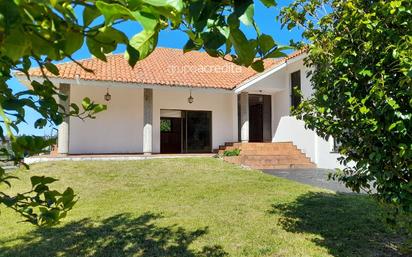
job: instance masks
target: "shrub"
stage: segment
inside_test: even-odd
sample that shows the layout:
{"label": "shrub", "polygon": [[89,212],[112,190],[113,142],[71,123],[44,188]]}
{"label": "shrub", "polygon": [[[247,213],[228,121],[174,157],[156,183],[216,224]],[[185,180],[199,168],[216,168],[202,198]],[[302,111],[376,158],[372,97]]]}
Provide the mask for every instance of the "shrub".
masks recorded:
{"label": "shrub", "polygon": [[225,150],[223,154],[223,156],[239,156],[241,151],[240,149],[236,148],[232,150]]}

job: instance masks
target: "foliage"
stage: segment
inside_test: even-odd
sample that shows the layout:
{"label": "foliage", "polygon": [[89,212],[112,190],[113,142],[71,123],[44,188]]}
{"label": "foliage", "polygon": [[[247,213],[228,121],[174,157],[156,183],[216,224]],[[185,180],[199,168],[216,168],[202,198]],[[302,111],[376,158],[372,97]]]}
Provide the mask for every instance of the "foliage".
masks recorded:
{"label": "foliage", "polygon": [[[66,216],[67,212],[72,208],[75,203],[75,196],[72,189],[68,188],[62,193],[55,190],[50,190],[48,184],[55,182],[57,180],[51,177],[39,176],[33,176],[31,179],[32,190],[24,193],[19,193],[13,197],[10,197],[6,195],[2,195],[2,203],[6,206],[11,208],[22,215],[29,222],[40,225],[53,225],[60,219]],[[13,177],[4,174],[4,170],[2,174],[0,173],[4,179],[4,183],[9,184],[9,180]]]}
{"label": "foliage", "polygon": [[398,212],[412,213],[412,74],[412,2],[408,0],[387,1],[337,0],[299,0],[282,11],[281,22],[289,28],[300,26],[305,28],[304,37],[311,42],[306,60],[307,64],[313,68],[311,80],[315,91],[312,97],[300,105],[296,113],[299,118],[303,119],[308,127],[316,130],[318,134],[326,138],[332,136],[341,143],[339,151],[343,156],[340,161],[347,166],[336,177],[358,193],[362,189],[372,193],[372,185],[377,191],[376,195],[381,201],[391,205]]}
{"label": "foliage", "polygon": [[[49,79],[49,75],[58,76],[59,72],[58,67],[52,62],[67,59],[74,61],[72,55],[85,44],[92,55],[105,61],[107,54],[113,51],[120,45],[127,46],[125,56],[132,67],[138,61],[148,56],[156,47],[160,31],[167,29],[179,30],[187,35],[188,40],[184,47],[184,52],[203,49],[211,56],[223,58],[240,65],[249,66],[260,72],[264,69],[263,59],[286,56],[283,52],[287,47],[278,46],[273,38],[260,32],[254,20],[254,0],[245,1],[155,0],[44,0],[40,1],[22,0],[0,0],[0,111],[1,121],[0,136],[3,141],[7,137],[12,142],[12,150],[1,149],[1,155],[21,164],[24,153],[36,154],[52,143],[39,138],[27,136],[17,138],[19,124],[24,123],[27,108],[32,109],[42,117],[33,124],[37,129],[51,124],[58,125],[68,116],[83,118],[94,118],[97,113],[106,109],[104,105],[97,104],[87,98],[82,102],[81,109],[76,105],[71,103],[70,110],[65,110],[61,104],[67,97],[59,92],[58,87]],[[54,197],[36,203],[42,215],[35,213],[33,208],[23,208],[31,206],[29,202],[19,200],[29,196],[29,193],[13,196],[0,192],[0,203],[6,204],[21,213],[33,223],[54,223],[65,214],[67,205],[55,206],[58,200]],[[44,79],[40,81],[31,81],[31,88],[23,92],[14,93],[8,84],[13,72],[20,72],[27,75],[29,81],[28,71],[33,63],[41,69]],[[129,39],[123,32],[116,28],[117,24],[128,21],[138,23],[142,30]],[[256,30],[256,38],[248,39],[242,30],[242,26],[250,26]],[[0,184],[10,185],[10,179],[14,178],[3,171],[0,174]],[[267,8],[272,7],[276,4],[274,0],[260,0]],[[57,192],[51,191],[47,186],[42,193],[57,196]],[[40,218],[47,214],[50,219]],[[76,17],[80,13],[82,17]]]}
{"label": "foliage", "polygon": [[236,148],[235,149],[229,150],[225,150],[223,154],[223,156],[239,156],[241,151],[240,149]]}
{"label": "foliage", "polygon": [[160,131],[163,132],[170,132],[172,128],[171,120],[161,120],[160,123]]}

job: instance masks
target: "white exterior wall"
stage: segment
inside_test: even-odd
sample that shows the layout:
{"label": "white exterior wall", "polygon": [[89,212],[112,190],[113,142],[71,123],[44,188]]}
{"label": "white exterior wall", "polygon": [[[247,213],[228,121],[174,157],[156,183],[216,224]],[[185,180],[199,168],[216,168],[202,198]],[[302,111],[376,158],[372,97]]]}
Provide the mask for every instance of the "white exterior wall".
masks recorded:
{"label": "white exterior wall", "polygon": [[273,139],[274,142],[292,142],[310,158],[313,162],[317,164],[318,168],[332,169],[341,167],[337,159],[341,155],[332,152],[333,146],[333,141],[331,138],[327,141],[320,137],[312,130],[306,129],[304,125],[304,122],[293,117],[289,116],[283,116],[280,121]]}
{"label": "white exterior wall", "polygon": [[[76,103],[80,106],[84,97],[89,97],[95,102],[107,104],[108,110],[98,113],[96,119],[88,119],[83,121],[77,118],[70,118],[70,131],[69,154],[142,153],[143,149],[143,89],[112,87],[108,89],[113,98],[109,102],[105,102],[103,98],[106,93],[106,88],[93,86],[71,85],[71,102]],[[225,142],[237,141],[237,100],[236,95],[230,92],[205,92],[205,90],[192,90],[193,103],[189,104],[187,100],[190,90],[177,88],[153,89],[153,153],[160,153],[160,109],[167,109],[212,111],[212,148],[216,149]]]}
{"label": "white exterior wall", "polygon": [[81,102],[86,96],[98,103],[103,103],[107,105],[107,110],[97,114],[95,119],[87,119],[83,121],[77,118],[71,118],[70,123],[70,131],[69,154],[102,153],[142,153],[143,117],[143,89],[117,88],[110,88],[109,91],[112,96],[111,101],[107,102],[103,99],[106,92],[106,88],[93,86],[71,85],[71,102],[81,106]]}
{"label": "white exterior wall", "polygon": [[305,67],[302,60],[300,60],[287,66],[282,73],[283,75],[282,80],[285,84],[284,90],[273,95],[272,102],[273,113],[272,111],[273,121],[272,127],[273,133],[273,142],[292,142],[300,149],[320,168],[324,168],[331,169],[341,167],[337,159],[340,155],[336,153],[332,153],[333,145],[333,139],[326,140],[316,135],[316,133],[312,130],[306,129],[304,122],[295,118],[290,116],[291,98],[291,73],[300,70],[301,72],[301,91],[305,99],[312,95],[313,91],[310,80],[307,76],[309,69]]}
{"label": "white exterior wall", "polygon": [[192,95],[194,102],[190,105],[187,100],[190,92],[189,89],[155,89],[153,99],[154,110],[153,125],[153,148],[154,152],[160,152],[160,110],[163,109],[210,111],[212,112],[212,148],[217,149],[221,145],[227,142],[237,141],[238,136],[237,125],[237,96],[230,92],[225,93],[219,92],[209,93],[204,90],[192,90]]}

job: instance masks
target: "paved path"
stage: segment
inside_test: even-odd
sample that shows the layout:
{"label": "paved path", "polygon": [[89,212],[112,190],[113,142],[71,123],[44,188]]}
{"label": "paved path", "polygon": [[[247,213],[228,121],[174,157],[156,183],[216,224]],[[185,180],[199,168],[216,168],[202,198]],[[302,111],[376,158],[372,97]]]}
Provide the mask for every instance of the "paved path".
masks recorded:
{"label": "paved path", "polygon": [[318,187],[328,189],[337,192],[352,193],[352,191],[344,186],[343,184],[332,180],[328,180],[328,174],[332,171],[324,169],[314,169],[296,170],[290,169],[292,170],[263,170],[265,173],[276,176],[288,179]]}
{"label": "paved path", "polygon": [[59,155],[55,156],[49,155],[34,156],[23,159],[26,164],[30,164],[42,162],[69,161],[130,161],[154,159],[162,159],[185,158],[192,158],[196,157],[203,158],[212,158],[215,154],[210,153],[202,154],[154,154],[150,155],[136,154],[93,154],[75,155]]}

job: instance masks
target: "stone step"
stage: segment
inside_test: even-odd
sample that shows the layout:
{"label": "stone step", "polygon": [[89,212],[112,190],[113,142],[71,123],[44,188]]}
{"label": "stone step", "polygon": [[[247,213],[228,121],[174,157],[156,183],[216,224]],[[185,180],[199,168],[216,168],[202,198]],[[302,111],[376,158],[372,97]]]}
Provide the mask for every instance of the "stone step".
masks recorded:
{"label": "stone step", "polygon": [[[239,148],[240,150],[241,150],[240,155],[244,156],[253,155],[260,156],[279,155],[299,155],[303,153],[300,150],[296,149],[274,149],[254,150],[246,150]],[[219,154],[223,155],[225,151],[229,151],[233,150],[238,149],[238,148],[231,147],[227,148],[218,150]]]}
{"label": "stone step", "polygon": [[279,169],[302,168],[316,168],[316,165],[300,150],[290,142],[284,142],[280,143],[225,143],[225,145],[219,147],[218,154],[223,155],[225,151],[237,149],[241,149],[240,156],[226,157],[224,159],[229,162],[247,166],[258,169]]}
{"label": "stone step", "polygon": [[311,160],[302,154],[299,155],[297,154],[294,155],[255,155],[241,156],[244,158],[241,160],[246,161],[269,161],[267,162],[274,161],[286,160],[289,161],[305,161],[307,162]]}
{"label": "stone step", "polygon": [[263,165],[251,167],[251,168],[258,169],[309,169],[316,168],[316,165],[312,163],[313,164],[287,164],[269,165]]}
{"label": "stone step", "polygon": [[291,150],[298,150],[296,146],[292,145],[276,145],[256,146],[249,146],[245,145],[241,146],[234,145],[232,146],[219,146],[219,150],[227,150],[240,149],[245,152],[248,151],[272,151]]}

